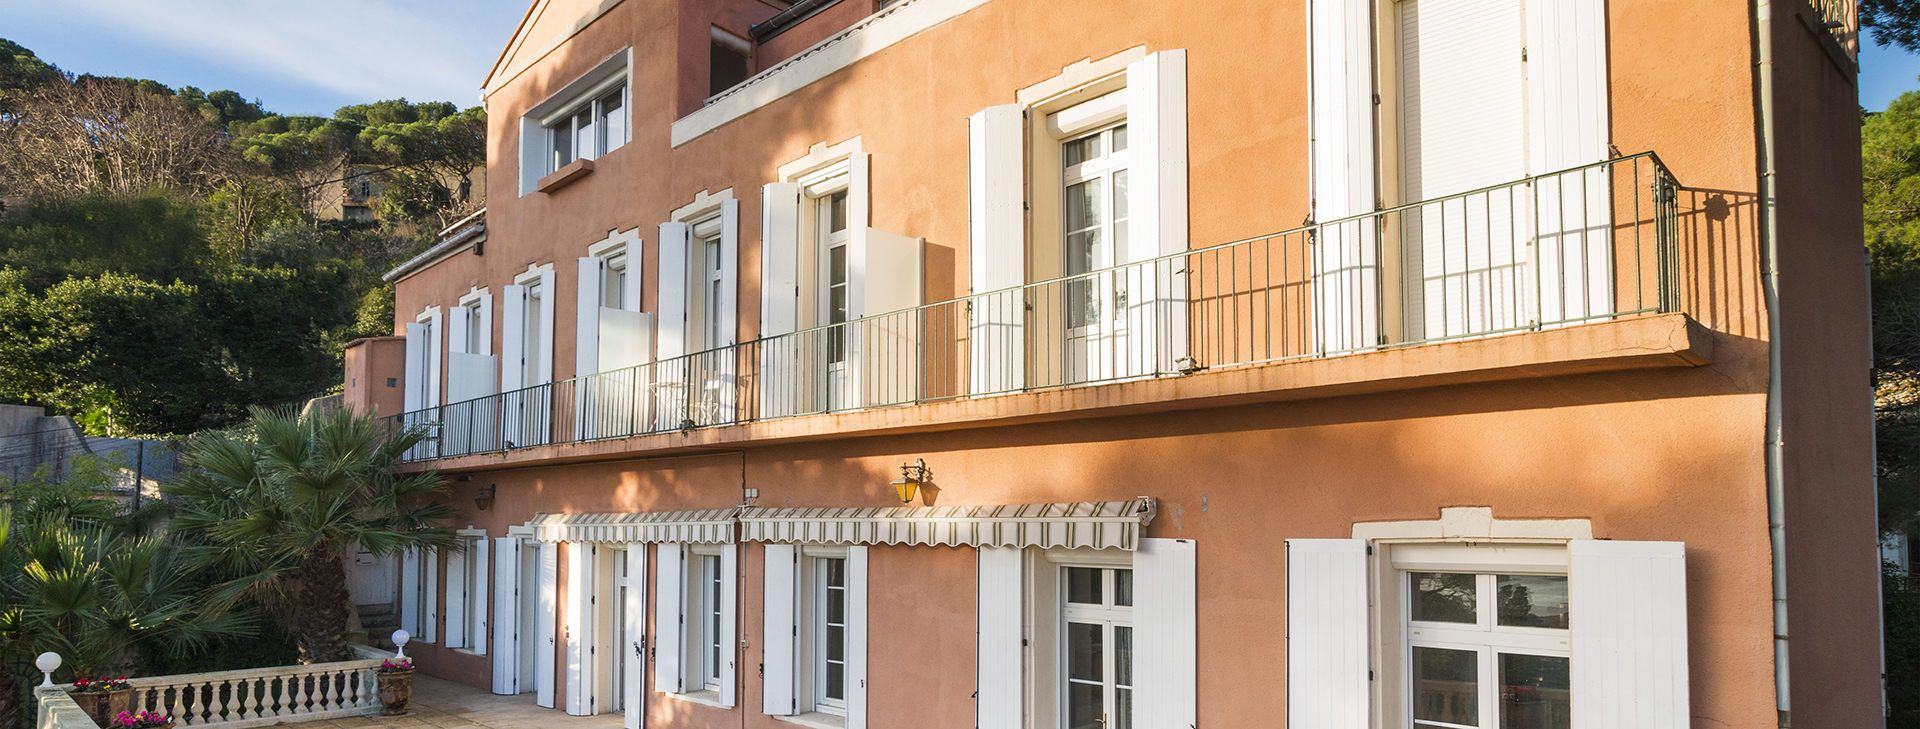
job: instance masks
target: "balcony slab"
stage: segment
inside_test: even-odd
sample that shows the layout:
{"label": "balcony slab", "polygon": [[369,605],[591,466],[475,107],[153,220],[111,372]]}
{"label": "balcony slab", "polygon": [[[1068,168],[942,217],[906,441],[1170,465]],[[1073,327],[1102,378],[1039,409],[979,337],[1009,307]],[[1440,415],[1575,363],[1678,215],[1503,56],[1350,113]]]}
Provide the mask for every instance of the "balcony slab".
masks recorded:
{"label": "balcony slab", "polygon": [[1369,394],[1477,383],[1508,381],[1636,369],[1700,367],[1711,363],[1713,334],[1683,313],[1638,316],[1547,330],[1391,348],[1333,357],[1311,357],[1207,370],[1188,375],[936,401],[919,404],[785,418],[595,441],[551,445],[409,463],[402,470],[457,472],[666,456],[837,439],[944,431]]}

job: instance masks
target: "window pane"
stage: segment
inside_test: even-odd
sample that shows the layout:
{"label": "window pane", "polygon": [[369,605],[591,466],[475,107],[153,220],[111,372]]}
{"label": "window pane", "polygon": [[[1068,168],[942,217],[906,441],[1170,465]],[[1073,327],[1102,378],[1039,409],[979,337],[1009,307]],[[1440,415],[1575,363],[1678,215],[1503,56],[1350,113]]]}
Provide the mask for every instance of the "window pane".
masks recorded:
{"label": "window pane", "polygon": [[1067,142],[1063,145],[1064,163],[1065,167],[1071,167],[1101,156],[1101,144],[1100,137],[1098,134]]}
{"label": "window pane", "polygon": [[748,58],[733,49],[718,43],[712,43],[710,53],[710,96],[716,95],[744,81],[748,76]]}
{"label": "window pane", "polygon": [[839,286],[848,283],[847,246],[832,246],[829,256],[829,269],[830,285]]}
{"label": "window pane", "polygon": [[846,612],[845,603],[845,593],[843,589],[828,589],[826,597],[826,619],[831,623],[844,624]]}
{"label": "window pane", "polygon": [[1068,602],[1098,605],[1103,604],[1102,594],[1101,569],[1070,567],[1066,568],[1068,580]]}
{"label": "window pane", "polygon": [[1570,711],[1570,671],[1569,658],[1511,654],[1499,654],[1501,680],[1500,729],[1567,729],[1571,728]]}
{"label": "window pane", "polygon": [[1101,682],[1104,676],[1102,634],[1103,626],[1099,624],[1071,622],[1067,624],[1069,661],[1068,674],[1069,679]]}
{"label": "window pane", "polygon": [[1069,684],[1068,729],[1104,729],[1102,722],[1104,718],[1102,693],[1104,688],[1098,684],[1073,682]]}
{"label": "window pane", "polygon": [[1114,663],[1115,685],[1125,687],[1131,687],[1132,683],[1131,674],[1132,649],[1131,626],[1114,626]]}
{"label": "window pane", "polygon": [[1120,125],[1113,130],[1113,138],[1112,147],[1115,152],[1124,151],[1128,149],[1128,129],[1127,125]]}
{"label": "window pane", "polygon": [[1115,692],[1115,704],[1112,725],[1107,729],[1132,729],[1131,716],[1131,688],[1118,688]]}
{"label": "window pane", "polygon": [[829,558],[823,560],[825,564],[827,585],[832,588],[842,588],[846,587],[845,568],[845,558]]}
{"label": "window pane", "polygon": [[1412,611],[1412,620],[1419,621],[1455,623],[1476,623],[1476,576],[1472,574],[1444,573],[1410,573],[1414,592]]}
{"label": "window pane", "polygon": [[627,134],[626,114],[622,110],[624,89],[616,89],[599,100],[600,123],[604,141],[602,147],[605,152],[620,148],[626,140]]}
{"label": "window pane", "polygon": [[845,669],[844,664],[831,663],[827,666],[826,685],[825,693],[828,698],[845,699]]}
{"label": "window pane", "polygon": [[1133,606],[1133,575],[1130,569],[1118,569],[1114,571],[1115,582],[1114,591],[1115,589],[1114,604],[1118,606]]}
{"label": "window pane", "polygon": [[572,131],[571,120],[565,120],[549,128],[551,147],[550,163],[548,172],[555,171],[574,160],[573,152]]}
{"label": "window pane", "polygon": [[827,637],[826,656],[829,663],[841,663],[845,661],[845,627],[830,624],[827,630]]}
{"label": "window pane", "polygon": [[829,232],[835,233],[847,230],[847,216],[848,212],[847,193],[843,191],[831,195],[828,200]]}
{"label": "window pane", "polygon": [[1474,651],[1417,647],[1413,647],[1414,718],[1418,721],[1430,721],[1469,726],[1478,726],[1478,654]]}
{"label": "window pane", "polygon": [[1532,627],[1563,629],[1568,628],[1568,606],[1567,578],[1563,576],[1540,576],[1500,575],[1497,579],[1498,624],[1505,626]]}
{"label": "window pane", "polygon": [[574,119],[577,126],[576,138],[577,157],[589,159],[595,157],[594,142],[596,135],[596,130],[591,105],[577,112]]}

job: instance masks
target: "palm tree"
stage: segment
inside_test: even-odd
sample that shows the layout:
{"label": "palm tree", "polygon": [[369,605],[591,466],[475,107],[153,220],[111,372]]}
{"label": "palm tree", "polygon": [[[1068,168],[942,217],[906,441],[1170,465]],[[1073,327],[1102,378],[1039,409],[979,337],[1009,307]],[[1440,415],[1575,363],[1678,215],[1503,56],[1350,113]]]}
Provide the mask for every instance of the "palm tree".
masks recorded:
{"label": "palm tree", "polygon": [[195,555],[199,563],[239,577],[217,586],[215,605],[230,605],[250,600],[290,617],[303,664],[351,659],[347,636],[349,598],[341,556],[354,543],[376,555],[391,556],[413,547],[458,548],[453,528],[442,525],[456,515],[450,505],[430,498],[445,491],[439,475],[429,472],[403,476],[395,471],[402,455],[424,438],[418,430],[387,434],[376,419],[344,410],[305,414],[254,408],[252,421],[236,430],[200,434],[188,445],[188,473],[162,490],[175,497],[174,529],[206,536]]}

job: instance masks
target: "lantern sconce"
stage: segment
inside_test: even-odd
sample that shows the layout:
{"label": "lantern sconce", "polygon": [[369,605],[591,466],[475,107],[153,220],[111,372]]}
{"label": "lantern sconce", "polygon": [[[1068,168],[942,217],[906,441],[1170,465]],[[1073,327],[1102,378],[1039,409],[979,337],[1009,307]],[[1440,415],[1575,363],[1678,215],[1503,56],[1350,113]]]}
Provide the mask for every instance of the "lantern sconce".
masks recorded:
{"label": "lantern sconce", "polygon": [[491,484],[486,487],[478,490],[474,498],[476,508],[481,511],[487,510],[492,504],[494,500],[496,489],[495,485]]}
{"label": "lantern sconce", "polygon": [[914,463],[901,465],[901,477],[892,482],[897,496],[903,504],[910,504],[916,496],[921,486],[931,483],[931,474],[923,459],[916,459]]}

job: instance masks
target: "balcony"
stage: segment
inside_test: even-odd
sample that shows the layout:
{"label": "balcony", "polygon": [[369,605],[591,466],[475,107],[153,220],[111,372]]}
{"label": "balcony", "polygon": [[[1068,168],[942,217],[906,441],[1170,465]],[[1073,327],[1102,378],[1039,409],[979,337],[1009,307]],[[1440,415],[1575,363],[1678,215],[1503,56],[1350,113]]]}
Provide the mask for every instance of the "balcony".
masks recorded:
{"label": "balcony", "polygon": [[[1181,383],[1197,377],[1226,378],[1210,389],[1160,387],[1167,401],[1234,393],[1236,389],[1293,388],[1302,394],[1366,391],[1359,370],[1396,370],[1390,377],[1429,384],[1463,380],[1459,370],[1561,366],[1562,371],[1704,363],[1705,337],[1677,314],[1681,298],[1678,256],[1679,186],[1655,154],[1649,152],[1269,235],[1037,282],[394,416],[392,427],[424,427],[432,436],[407,457],[415,461],[670,433],[692,434],[717,426],[770,423],[807,416],[944,404],[951,410],[921,416],[964,418],[994,396],[1067,392],[1117,383]],[[1519,361],[1484,345],[1526,331],[1540,333],[1560,351],[1581,346],[1611,351],[1612,365],[1596,364],[1593,356],[1552,354]],[[1397,349],[1455,342],[1442,364],[1380,364]],[[1635,341],[1581,326],[1605,322],[1634,328]],[[1290,363],[1303,365],[1285,376],[1270,376],[1269,369]]]}

